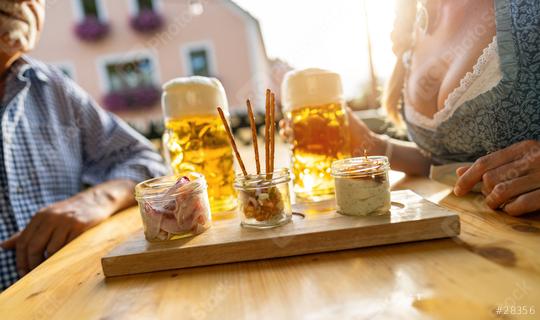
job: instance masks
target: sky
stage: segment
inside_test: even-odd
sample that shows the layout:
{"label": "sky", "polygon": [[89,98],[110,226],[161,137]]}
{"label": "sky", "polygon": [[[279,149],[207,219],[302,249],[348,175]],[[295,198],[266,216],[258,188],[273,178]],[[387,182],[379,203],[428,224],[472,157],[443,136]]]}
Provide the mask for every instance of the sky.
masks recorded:
{"label": "sky", "polygon": [[318,67],[336,71],[342,75],[346,97],[352,97],[358,94],[360,86],[368,80],[368,59],[366,43],[366,29],[363,5],[365,1],[368,14],[368,23],[372,40],[374,61],[376,71],[381,78],[389,77],[395,58],[392,53],[390,37],[394,16],[394,0],[276,0],[269,1],[261,0],[236,0],[234,1],[259,19],[268,55],[272,58],[281,58],[296,68]]}

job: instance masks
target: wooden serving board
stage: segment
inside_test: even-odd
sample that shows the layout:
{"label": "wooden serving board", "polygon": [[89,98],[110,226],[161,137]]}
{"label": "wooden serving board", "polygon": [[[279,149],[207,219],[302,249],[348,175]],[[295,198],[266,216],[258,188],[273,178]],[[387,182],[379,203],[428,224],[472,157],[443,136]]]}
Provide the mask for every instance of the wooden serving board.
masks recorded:
{"label": "wooden serving board", "polygon": [[411,191],[392,191],[393,206],[389,215],[362,217],[343,216],[336,213],[334,201],[295,205],[294,211],[302,214],[294,214],[292,222],[284,226],[267,230],[254,230],[240,227],[238,220],[216,221],[210,229],[198,236],[171,241],[152,243],[147,242],[141,229],[130,239],[119,245],[101,260],[105,277],[117,276],[165,270],[237,262],[307,254],[382,245],[457,236],[460,231],[459,217],[456,213],[427,201]]}

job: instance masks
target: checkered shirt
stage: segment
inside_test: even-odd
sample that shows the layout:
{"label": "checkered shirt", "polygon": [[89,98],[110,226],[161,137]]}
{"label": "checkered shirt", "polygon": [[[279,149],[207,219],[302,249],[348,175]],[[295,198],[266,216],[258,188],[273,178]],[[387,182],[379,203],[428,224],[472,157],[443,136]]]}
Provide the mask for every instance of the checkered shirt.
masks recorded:
{"label": "checkered shirt", "polygon": [[[90,96],[59,70],[28,57],[22,57],[8,71],[4,96],[0,106],[1,123],[0,164],[0,241],[4,241],[17,232],[23,230],[39,209],[72,196],[81,191],[84,185],[95,185],[112,179],[130,179],[137,182],[167,173],[162,160],[148,141],[115,116],[101,109]],[[0,250],[0,289],[5,289],[18,279],[14,250]]]}

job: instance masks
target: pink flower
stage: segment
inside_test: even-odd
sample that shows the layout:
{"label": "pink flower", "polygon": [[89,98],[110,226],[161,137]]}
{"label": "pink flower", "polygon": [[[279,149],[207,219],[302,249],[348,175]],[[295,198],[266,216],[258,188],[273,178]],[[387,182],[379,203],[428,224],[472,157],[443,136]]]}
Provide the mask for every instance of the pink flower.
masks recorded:
{"label": "pink flower", "polygon": [[92,16],[88,16],[81,22],[76,25],[74,29],[75,33],[81,40],[92,41],[97,41],[103,38],[108,34],[110,30],[109,25],[101,21],[97,18]]}

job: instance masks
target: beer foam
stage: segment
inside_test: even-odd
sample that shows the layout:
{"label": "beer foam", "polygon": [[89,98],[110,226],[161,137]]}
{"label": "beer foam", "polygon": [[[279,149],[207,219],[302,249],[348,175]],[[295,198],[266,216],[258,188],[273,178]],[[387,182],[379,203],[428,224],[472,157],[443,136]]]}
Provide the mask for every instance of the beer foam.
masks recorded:
{"label": "beer foam", "polygon": [[287,111],[307,106],[315,106],[333,103],[341,102],[343,98],[343,93],[340,75],[334,72],[313,68],[308,69],[291,71],[286,74],[281,86],[282,98],[282,104]]}
{"label": "beer foam", "polygon": [[185,116],[206,115],[217,115],[217,107],[220,106],[227,115],[228,113],[228,104],[226,94],[222,85],[218,79],[198,76],[192,76],[173,79],[163,85],[162,103],[163,113],[166,118],[173,118]]}

